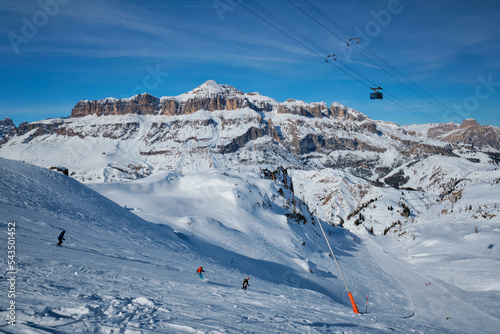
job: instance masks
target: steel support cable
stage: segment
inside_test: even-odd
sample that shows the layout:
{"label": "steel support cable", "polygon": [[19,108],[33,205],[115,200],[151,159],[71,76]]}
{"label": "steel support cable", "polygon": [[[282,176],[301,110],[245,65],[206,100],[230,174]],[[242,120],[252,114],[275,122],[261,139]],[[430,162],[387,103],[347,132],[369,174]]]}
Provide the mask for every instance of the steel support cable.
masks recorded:
{"label": "steel support cable", "polygon": [[[386,89],[385,91],[393,95],[394,98],[390,99],[396,102],[395,99],[399,100],[398,104],[408,110],[431,122],[435,122],[433,120],[422,112],[417,110],[417,109],[412,107],[407,103],[400,97],[398,95],[391,91]],[[375,86],[378,86],[375,83],[358,71],[349,65],[341,61],[347,68],[358,75],[366,81],[370,83]],[[405,108],[403,104],[407,106]]]}
{"label": "steel support cable", "polygon": [[330,62],[328,63],[332,65],[333,66],[337,66],[335,67],[344,73],[357,81],[363,85],[369,88],[370,88],[370,85],[367,84],[354,76],[345,70],[338,66]]}
{"label": "steel support cable", "polygon": [[[250,0],[252,3],[277,21],[284,25],[294,32],[298,35],[307,40],[325,53],[328,54],[328,51],[324,49],[306,36],[305,36],[289,25],[281,20],[261,6]],[[402,106],[411,112],[413,112],[429,121],[433,122],[434,121],[424,114],[411,107],[393,92],[391,92],[395,99],[398,99],[402,102],[397,104],[401,105],[406,104],[406,107]],[[291,0],[287,0],[292,4],[307,15],[320,24],[338,38],[342,40],[343,39],[326,26],[321,23],[295,3]],[[355,73],[373,86],[377,86],[377,84],[352,67],[346,63],[344,63],[344,66],[354,73]],[[378,66],[374,61],[363,55],[364,56]],[[398,80],[404,84],[403,82],[394,76],[393,77]],[[349,74],[345,71],[342,71],[349,75],[354,78],[353,76]],[[407,87],[412,90],[414,90],[410,87]],[[359,82],[362,81],[355,79]]]}
{"label": "steel support cable", "polygon": [[[435,107],[444,111],[441,106],[437,105],[434,101],[429,100],[429,98],[423,95],[419,92],[397,77],[392,73],[388,71],[379,63],[369,57],[365,54],[360,51],[356,48],[351,48],[356,52],[378,67],[398,81],[404,84],[408,88],[412,91],[419,95],[430,103],[434,105]],[[332,34],[341,40],[348,43],[340,37],[337,33],[333,31],[327,26],[317,19],[312,15],[299,6],[291,0],[287,0],[292,4],[319,24]],[[405,76],[395,68],[391,66],[381,58],[375,54],[365,46],[364,47],[382,61],[403,76],[409,81],[412,81]],[[331,23],[335,22],[328,18]],[[318,12],[320,11],[313,7],[313,8]],[[322,16],[327,18],[325,15]],[[339,26],[335,24],[338,28]],[[308,5],[312,6],[311,4]],[[412,84],[416,85],[415,83]]]}
{"label": "steel support cable", "polygon": [[[393,92],[391,91],[387,91],[388,94],[393,95],[393,97],[387,96],[387,93],[385,96],[390,100],[394,102],[404,109],[416,114],[421,117],[432,123],[434,120],[427,115],[411,106],[399,97]],[[335,67],[351,77],[359,82],[369,88],[371,88],[370,86],[360,80],[341,68],[342,67]],[[331,65],[335,66],[336,65],[330,62]]]}
{"label": "steel support cable", "polygon": [[[416,83],[397,69],[391,65],[366,46],[363,47],[381,61],[388,67],[398,74],[405,78],[409,82],[415,87],[423,92],[428,95],[428,97],[423,95],[419,92],[414,89],[388,71],[382,66],[376,63],[375,61],[359,51],[355,47],[354,50],[379,67],[384,71],[402,83],[410,89],[429,102],[442,111],[448,112],[450,111],[462,119],[464,118],[462,117],[445,105],[430,93],[422,87]],[[344,32],[348,36],[352,36],[340,26],[318,9],[312,4],[307,0],[301,0],[305,3],[316,12],[331,23]],[[337,34],[333,32],[312,16],[310,14],[306,13],[329,31],[339,38]],[[434,101],[429,100],[430,97]],[[298,7],[295,3],[294,5]]]}
{"label": "steel support cable", "polygon": [[[293,32],[307,41],[325,54],[328,54],[328,51],[323,48],[313,41],[308,37],[299,32],[295,29],[286,23],[255,2],[256,1],[249,0],[249,2],[253,4],[275,20],[283,25]],[[347,64],[344,64],[347,68],[361,77],[365,80],[373,85],[377,85],[373,81],[369,79],[365,76]],[[324,57],[320,55],[315,51],[314,51],[309,48],[308,49],[313,52],[317,55],[324,59]],[[279,30],[287,34],[288,36],[292,37],[290,34],[279,28]],[[276,25],[272,24],[268,19],[264,20],[276,27]],[[305,46],[303,42],[298,42],[301,44]],[[294,36],[293,38],[298,41]],[[256,12],[252,11],[254,14]]]}
{"label": "steel support cable", "polygon": [[[267,19],[262,15],[253,10],[249,7],[242,3],[241,2],[241,6],[265,22],[269,24],[277,29],[281,32],[294,40],[306,48],[311,52],[319,57],[324,60],[323,56],[317,52],[287,31],[283,29],[278,25]],[[325,53],[329,53],[316,43],[306,36],[300,33],[296,30],[278,18],[261,6],[250,0],[250,2],[267,14],[286,27],[300,37],[301,37],[320,50]],[[376,85],[374,82],[350,66],[346,64],[344,64],[347,68],[358,75],[366,81],[371,83],[372,85]],[[335,68],[337,68],[347,75],[354,79],[366,87],[370,88],[370,86],[359,79],[347,71],[338,66]],[[411,108],[409,105],[405,106],[402,103],[393,100],[392,100],[405,109],[415,113],[419,114],[419,112]],[[392,94],[396,97],[394,98],[400,99],[393,93]],[[330,64],[335,65],[330,62]]]}
{"label": "steel support cable", "polygon": [[[279,31],[288,36],[300,44],[305,47],[314,54],[324,60],[324,56],[315,51],[305,44],[300,40],[288,32],[256,12],[244,4],[242,3],[241,5],[250,12],[258,17],[265,22],[273,26],[279,30]],[[367,87],[371,87],[340,67],[336,67],[341,71],[362,84]],[[283,22],[277,18],[266,10],[262,10],[266,12],[272,17],[274,18],[279,22]],[[320,49],[325,53],[328,52],[318,45],[316,43],[312,42],[316,47]],[[293,28],[291,30],[296,32],[299,36],[303,36],[303,38],[308,39],[308,38],[299,33]],[[250,2],[255,3],[250,0]],[[256,7],[263,8],[258,6]]]}
{"label": "steel support cable", "polygon": [[396,68],[391,65],[382,58],[379,56],[366,46],[364,47],[372,54],[383,62],[388,67],[402,76],[416,87],[422,91],[435,101],[442,106],[441,110],[444,111],[450,111],[450,110],[456,115],[463,119],[464,118],[452,111],[449,107],[444,104],[425,89],[416,83]]}
{"label": "steel support cable", "polygon": [[337,38],[346,43],[348,42],[332,30],[327,27],[327,26],[322,24],[321,22],[317,20],[310,14],[298,5],[292,0],[288,0],[288,2],[289,2],[301,11],[320,24],[331,33],[337,37]]}
{"label": "steel support cable", "polygon": [[309,46],[305,44],[300,40],[295,37],[272,22],[267,19],[263,16],[253,10],[242,2],[242,3],[239,4],[245,9],[256,16],[263,21],[269,24],[277,29],[282,33],[286,35],[294,40],[298,43],[305,47],[307,49],[312,53],[323,59],[325,58],[320,54],[314,50],[309,47]]}
{"label": "steel support cable", "polygon": [[252,0],[248,0],[248,2],[252,3],[254,6],[266,13],[275,20],[280,23],[288,29],[308,42],[314,46],[318,49],[323,51],[326,54],[328,54],[328,51],[324,49],[314,41],[307,36],[306,36],[299,32],[287,23],[277,17],[270,12],[266,9],[254,1]]}
{"label": "steel support cable", "polygon": [[[320,50],[325,54],[328,54],[328,51],[323,48],[313,41],[308,37],[299,32],[295,29],[286,23],[255,2],[256,1],[248,0],[253,4],[278,22],[285,26],[299,36],[306,40]],[[373,81],[369,79],[350,66],[346,64],[344,64],[348,69],[355,73],[366,81],[373,85],[377,85]],[[369,87],[369,85],[364,84],[364,83],[350,74],[346,71],[342,70],[342,71],[366,86]],[[325,58],[320,55],[314,51],[314,53],[318,55],[323,59]],[[287,33],[287,35],[291,35]],[[265,21],[269,22],[268,20]],[[282,29],[279,30],[283,31]],[[293,39],[297,40],[296,38]],[[304,45],[303,43],[300,44]],[[341,67],[336,67],[339,68]]]}
{"label": "steel support cable", "polygon": [[[300,40],[286,31],[282,29],[278,26],[253,10],[245,5],[246,4],[241,3],[241,6],[251,13],[258,17],[258,18],[274,27],[284,34],[291,38],[303,46],[323,60],[326,58],[317,52],[309,47],[309,46],[305,44]],[[348,72],[341,68],[337,67],[338,69],[349,76],[363,85],[369,88],[370,86],[365,83]],[[335,64],[329,63],[333,66]]]}
{"label": "steel support cable", "polygon": [[424,113],[412,107],[408,104],[400,99],[396,96],[395,96],[393,92],[389,92],[389,94],[391,94],[395,97],[393,98],[385,94],[385,98],[386,98],[394,102],[400,106],[410,111],[411,112],[415,113],[421,117],[432,123],[437,122]]}
{"label": "steel support cable", "polygon": [[301,0],[305,3],[311,8],[316,11],[316,12],[322,16],[331,23],[346,34],[350,39],[353,35],[348,32],[338,25],[332,20],[322,12],[313,5],[307,0]]}
{"label": "steel support cable", "polygon": [[[444,108],[435,102],[431,100],[420,92],[416,90],[405,82],[392,73],[385,69],[384,66],[376,62],[375,61],[364,54],[356,48],[353,48],[356,52],[364,57],[369,60],[389,75],[393,77],[395,79],[403,84],[412,91],[424,99],[435,107],[442,111],[446,112],[448,108],[444,105],[443,104]],[[409,78],[405,77],[408,81],[412,81]],[[385,65],[386,64],[388,63],[384,61]],[[393,67],[389,65],[389,66],[393,68]],[[400,73],[402,72],[397,71]]]}
{"label": "steel support cable", "polygon": [[341,64],[364,79],[366,81],[370,83],[370,85],[375,86],[379,86],[375,82],[370,79],[353,67],[346,62],[340,59],[338,59],[337,62]]}

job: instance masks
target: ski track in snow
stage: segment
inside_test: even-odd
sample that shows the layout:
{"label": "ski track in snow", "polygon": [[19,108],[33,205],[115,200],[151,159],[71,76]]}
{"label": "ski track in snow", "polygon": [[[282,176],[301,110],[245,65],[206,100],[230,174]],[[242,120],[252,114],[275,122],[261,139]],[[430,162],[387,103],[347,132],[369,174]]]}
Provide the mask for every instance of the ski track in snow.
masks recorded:
{"label": "ski track in snow", "polygon": [[[421,274],[409,267],[408,264],[396,259],[391,259],[389,255],[385,254],[381,246],[375,243],[373,240],[367,239],[368,250],[377,263],[403,287],[408,296],[414,304],[414,311],[404,318],[415,317],[426,322],[443,326],[448,325],[442,322],[450,322],[442,317],[445,314],[453,319],[451,329],[471,333],[477,330],[477,326],[476,322],[481,322],[483,333],[494,333],[500,324],[500,320],[496,319],[485,313],[480,311],[475,307],[467,304],[459,298],[448,291],[446,287],[434,281],[434,279]],[[432,285],[425,285],[430,281]]]}

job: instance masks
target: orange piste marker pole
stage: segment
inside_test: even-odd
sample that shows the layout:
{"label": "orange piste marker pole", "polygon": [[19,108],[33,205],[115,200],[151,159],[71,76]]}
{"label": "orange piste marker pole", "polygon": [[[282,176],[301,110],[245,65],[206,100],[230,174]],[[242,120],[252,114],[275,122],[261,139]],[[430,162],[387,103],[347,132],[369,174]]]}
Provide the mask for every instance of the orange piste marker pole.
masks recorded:
{"label": "orange piste marker pole", "polygon": [[357,306],[351,293],[352,292],[348,292],[348,295],[350,300],[353,307],[353,312],[359,314],[359,312]]}
{"label": "orange piste marker pole", "polygon": [[347,285],[346,281],[334,254],[330,244],[322,227],[321,223],[317,217],[316,216],[316,220],[318,223],[324,236],[326,242],[328,246],[332,256],[336,264],[347,290],[349,298],[353,307],[353,312],[357,314],[359,314],[359,312],[353,297]]}

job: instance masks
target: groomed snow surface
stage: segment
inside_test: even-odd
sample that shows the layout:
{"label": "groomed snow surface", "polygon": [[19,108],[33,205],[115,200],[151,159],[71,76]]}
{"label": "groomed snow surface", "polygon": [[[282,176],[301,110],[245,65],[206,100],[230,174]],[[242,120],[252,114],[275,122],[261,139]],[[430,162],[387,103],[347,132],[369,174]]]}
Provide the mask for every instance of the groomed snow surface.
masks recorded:
{"label": "groomed snow surface", "polygon": [[[496,333],[500,325],[499,303],[500,247],[498,218],[480,226],[477,234],[463,220],[455,229],[453,220],[437,219],[442,210],[433,214],[430,209],[426,222],[414,222],[412,226],[416,239],[391,236],[372,236],[362,229],[353,234],[344,229],[323,225],[361,313],[354,314],[338,271],[329,255],[327,247],[318,225],[308,219],[305,223],[286,218],[294,209],[308,217],[300,203],[292,205],[289,191],[275,182],[261,178],[260,170],[246,167],[223,170],[214,169],[185,175],[172,172],[157,173],[137,181],[92,185],[93,190],[62,174],[19,162],[0,159],[0,220],[3,265],[7,265],[7,230],[9,221],[16,223],[16,326],[8,325],[7,271],[3,271],[0,283],[0,331],[7,333],[404,333]],[[463,191],[464,198],[479,198],[485,189],[479,186]],[[67,231],[63,247],[56,247],[57,237],[63,229]],[[242,279],[250,276],[250,288],[240,291]],[[204,281],[195,274],[199,265],[206,270]],[[498,190],[498,184],[484,182],[484,186],[493,192]],[[465,271],[473,273],[471,281],[462,275]],[[458,273],[456,282],[450,281],[454,269]],[[430,256],[434,249],[439,249],[440,256]],[[369,303],[365,314],[367,294]]]}

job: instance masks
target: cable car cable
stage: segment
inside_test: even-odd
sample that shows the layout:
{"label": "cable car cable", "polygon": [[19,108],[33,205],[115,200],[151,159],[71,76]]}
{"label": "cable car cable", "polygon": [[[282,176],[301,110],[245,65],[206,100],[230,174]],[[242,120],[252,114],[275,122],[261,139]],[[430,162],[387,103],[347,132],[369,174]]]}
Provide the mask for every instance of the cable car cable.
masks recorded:
{"label": "cable car cable", "polygon": [[[355,48],[353,49],[357,52],[362,55],[373,63],[378,66],[384,71],[405,85],[420,96],[429,102],[442,111],[451,112],[463,120],[463,117],[453,111],[436,98],[430,93],[422,87],[409,78],[400,71],[391,65],[379,56],[365,45],[363,47],[373,55],[381,61],[388,67],[403,77],[411,83],[417,88],[429,96],[430,97],[424,96],[413,88],[409,86],[404,82],[388,71],[384,67],[377,63],[372,59],[360,52]],[[331,23],[341,30],[347,35],[350,36],[350,34],[340,26],[322,12],[307,0],[301,0],[305,3],[316,12],[326,19]],[[314,20],[320,24],[333,34],[339,38],[340,38],[337,34],[333,32],[310,14],[306,13],[309,16]],[[287,0],[293,3],[297,8],[298,6],[290,0]],[[304,12],[306,12],[302,8],[298,8]],[[429,100],[429,97],[433,99],[434,101]],[[438,103],[439,105],[435,104]]]}
{"label": "cable car cable", "polygon": [[[299,39],[287,31],[283,29],[278,25],[267,19],[262,15],[258,13],[243,3],[239,4],[248,11],[255,15],[260,19],[277,29],[281,32],[294,40],[306,48],[311,52],[319,57],[324,60],[323,56],[309,46],[304,43]],[[297,35],[301,37],[317,48],[321,50],[326,54],[329,53],[316,43],[306,36],[300,33],[296,30],[278,18],[261,6],[257,4],[254,1],[250,0],[248,1],[252,3],[277,21],[292,31]],[[337,68],[347,75],[354,79],[366,87],[370,88],[370,86],[350,73],[341,68],[342,67],[337,66]],[[345,64],[347,68],[361,77],[365,80],[369,82],[373,85],[377,85],[373,81],[369,79],[350,66]],[[391,98],[390,99],[405,109],[418,114],[423,115],[407,104],[405,106],[401,103]],[[404,103],[399,97],[393,93],[391,94],[397,99]],[[329,63],[333,65],[335,64]]]}

